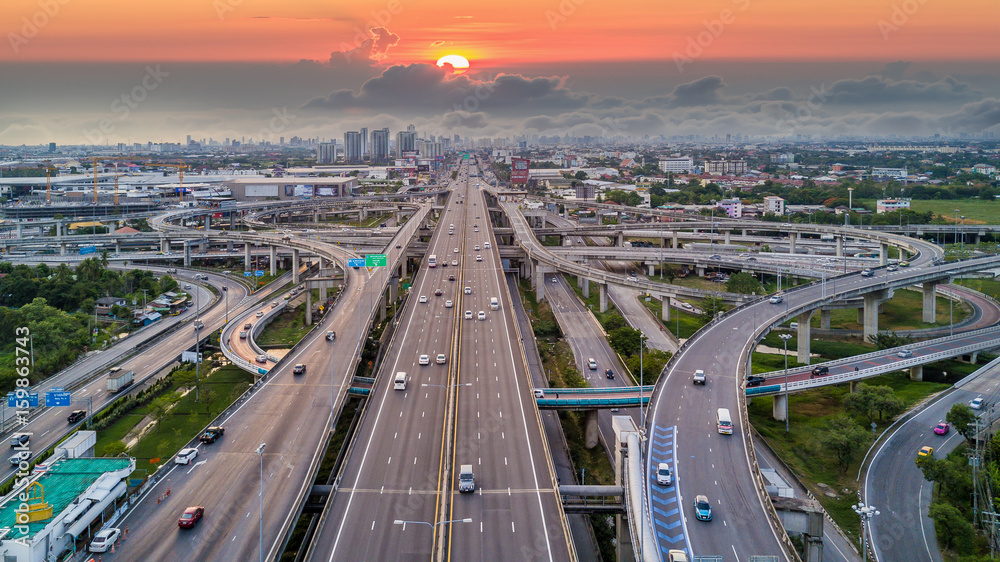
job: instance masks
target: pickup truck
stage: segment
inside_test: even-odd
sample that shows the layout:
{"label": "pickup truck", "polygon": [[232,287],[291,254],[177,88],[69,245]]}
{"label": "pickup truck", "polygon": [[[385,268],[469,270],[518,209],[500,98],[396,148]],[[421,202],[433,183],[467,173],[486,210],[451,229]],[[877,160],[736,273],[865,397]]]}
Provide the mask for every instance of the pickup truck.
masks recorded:
{"label": "pickup truck", "polygon": [[220,426],[213,426],[208,428],[199,438],[199,442],[206,444],[214,443],[217,439],[223,436],[224,432],[224,427]]}
{"label": "pickup truck", "polygon": [[706,385],[706,376],[704,370],[699,369],[694,372],[693,379],[693,384],[697,384]]}

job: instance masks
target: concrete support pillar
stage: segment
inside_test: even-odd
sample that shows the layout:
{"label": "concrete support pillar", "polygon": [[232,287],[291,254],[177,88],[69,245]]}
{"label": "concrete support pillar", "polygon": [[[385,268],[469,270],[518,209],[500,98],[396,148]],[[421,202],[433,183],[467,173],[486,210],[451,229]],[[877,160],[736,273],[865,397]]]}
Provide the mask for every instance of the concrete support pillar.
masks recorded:
{"label": "concrete support pillar", "polygon": [[269,246],[269,262],[270,274],[273,278],[277,273],[277,246]]}
{"label": "concrete support pillar", "polygon": [[321,303],[326,304],[327,298],[327,288],[326,286],[322,286],[318,288],[319,300]]}
{"label": "concrete support pillar", "polygon": [[306,302],[305,323],[307,326],[312,325],[312,292],[311,288],[306,290]]}
{"label": "concrete support pillar", "polygon": [[829,310],[821,310],[821,329],[830,329],[830,325],[831,311]]}
{"label": "concrete support pillar", "polygon": [[796,254],[796,245],[798,237],[798,232],[789,232],[789,254]]}
{"label": "concrete support pillar", "polygon": [[582,291],[584,298],[590,298],[590,281],[586,278],[582,278],[583,285],[582,287]]}
{"label": "concrete support pillar", "polygon": [[704,277],[705,273],[705,267],[703,266],[695,266],[696,274],[699,277]]}
{"label": "concrete support pillar", "polygon": [[836,257],[842,258],[844,254],[844,236],[838,236],[836,240]]}
{"label": "concrete support pillar", "polygon": [[599,286],[600,312],[607,312],[608,308],[608,285],[605,283],[600,283]]}
{"label": "concrete support pillar", "polygon": [[23,225],[20,223],[18,223],[16,229],[17,227],[17,235],[16,235],[18,239],[23,238]]}
{"label": "concrete support pillar", "polygon": [[922,284],[923,305],[922,306],[922,321],[930,323],[934,322],[936,318],[936,289],[937,281],[929,281]]}
{"label": "concrete support pillar", "polygon": [[865,341],[878,332],[878,319],[879,305],[889,297],[888,291],[883,290],[865,294],[864,297],[864,335]]}
{"label": "concrete support pillar", "polygon": [[725,229],[724,234],[724,242],[725,246],[730,244],[731,235],[731,231]]}
{"label": "concrete support pillar", "polygon": [[291,267],[293,274],[293,284],[298,284],[300,280],[299,269],[300,260],[299,253],[299,249],[292,249],[292,260]]}
{"label": "concrete support pillar", "polygon": [[862,307],[857,309],[857,320],[856,320],[858,324],[864,324],[864,308]]}
{"label": "concrete support pillar", "polygon": [[380,322],[385,320],[387,315],[385,303],[385,298],[383,294],[378,300],[379,314]]}
{"label": "concrete support pillar", "polygon": [[250,243],[244,243],[244,271],[251,271],[251,247]]}
{"label": "concrete support pillar", "polygon": [[797,340],[798,344],[797,351],[797,362],[808,365],[810,362],[810,337],[811,329],[810,322],[815,310],[812,310],[798,315],[797,320],[798,325],[797,332]]}
{"label": "concrete support pillar", "polygon": [[615,246],[618,247],[623,247],[624,245],[624,238],[623,233],[619,232],[616,236]]}
{"label": "concrete support pillar", "polygon": [[67,243],[64,242],[60,244],[60,255],[64,255],[63,256],[67,255]]}
{"label": "concrete support pillar", "polygon": [[855,393],[856,391],[857,384],[863,381],[850,381],[850,393]]}
{"label": "concrete support pillar", "polygon": [[[400,261],[400,278],[404,278],[408,276],[408,261],[404,256]],[[345,274],[346,276],[346,271]]]}
{"label": "concrete support pillar", "polygon": [[883,266],[887,264],[888,244],[886,243],[880,243],[879,248],[879,264]]}
{"label": "concrete support pillar", "polygon": [[233,249],[234,244],[233,241],[229,240],[226,245],[227,249],[227,252],[231,252]]}
{"label": "concrete support pillar", "polygon": [[205,215],[204,218],[204,229],[206,233],[211,229],[211,215]]}
{"label": "concrete support pillar", "polygon": [[661,319],[664,321],[670,321],[670,297],[664,296],[661,300],[662,307],[661,314]]}
{"label": "concrete support pillar", "polygon": [[910,368],[910,379],[914,381],[923,381],[923,365],[915,365]]}
{"label": "concrete support pillar", "polygon": [[785,394],[776,394],[772,396],[773,400],[772,417],[778,421],[785,421],[788,414],[788,406],[787,399]]}
{"label": "concrete support pillar", "polygon": [[598,409],[586,410],[584,423],[585,427],[585,447],[591,449],[599,445],[599,440]]}
{"label": "concrete support pillar", "polygon": [[677,250],[678,246],[678,237],[676,232],[672,232],[672,248]]}
{"label": "concrete support pillar", "polygon": [[169,251],[170,251],[170,244],[168,239],[162,239],[160,245],[160,251],[165,253]]}
{"label": "concrete support pillar", "polygon": [[320,213],[316,210],[313,211],[313,216],[312,221],[314,222],[318,222],[319,214]]}
{"label": "concrete support pillar", "polygon": [[545,296],[545,270],[537,264],[535,264],[534,271],[534,280],[536,300],[540,302],[544,300]]}
{"label": "concrete support pillar", "polygon": [[229,225],[229,229],[231,230],[235,230],[236,224],[236,213],[232,211],[230,211],[229,216],[230,221]]}
{"label": "concrete support pillar", "polygon": [[655,275],[655,270],[656,264],[654,263],[649,263],[648,265],[647,263],[648,269],[648,275],[651,277]]}
{"label": "concrete support pillar", "polygon": [[185,241],[184,246],[184,267],[191,267],[191,245]]}
{"label": "concrete support pillar", "polygon": [[120,241],[116,241],[115,244],[115,253],[121,253],[121,243]]}
{"label": "concrete support pillar", "polygon": [[391,278],[389,284],[389,301],[394,302],[398,300],[398,292],[399,284],[397,278]]}

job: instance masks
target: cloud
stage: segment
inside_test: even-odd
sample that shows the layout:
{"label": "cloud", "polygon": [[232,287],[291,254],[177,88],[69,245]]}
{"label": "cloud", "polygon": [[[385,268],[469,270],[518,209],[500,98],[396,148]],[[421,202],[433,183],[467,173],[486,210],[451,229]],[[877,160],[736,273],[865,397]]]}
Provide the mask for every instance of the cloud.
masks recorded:
{"label": "cloud", "polygon": [[778,87],[761,93],[755,94],[749,94],[748,99],[756,101],[790,101],[794,99],[794,94],[791,88],[785,87]]}
{"label": "cloud", "polygon": [[386,58],[389,49],[398,44],[400,37],[384,27],[373,27],[366,33],[358,30],[352,42],[341,42],[340,50],[331,52],[329,60],[329,65],[334,67],[349,66],[373,67]]}
{"label": "cloud", "polygon": [[875,73],[885,78],[899,80],[911,64],[910,62],[902,60],[886,64],[882,71]]}
{"label": "cloud", "polygon": [[952,129],[963,132],[980,132],[997,126],[1000,122],[1000,99],[992,97],[975,102],[965,104],[956,112],[939,117],[938,125],[947,131]]}
{"label": "cloud", "polygon": [[846,79],[837,81],[829,88],[828,99],[830,103],[851,104],[894,104],[912,102],[950,102],[966,100],[982,95],[969,84],[949,76],[935,82],[922,82],[915,80],[895,80],[883,78],[879,76],[868,76],[862,79]]}
{"label": "cloud", "polygon": [[445,41],[441,40],[440,40],[432,42],[432,43],[428,46],[433,47],[441,46],[445,44]]}

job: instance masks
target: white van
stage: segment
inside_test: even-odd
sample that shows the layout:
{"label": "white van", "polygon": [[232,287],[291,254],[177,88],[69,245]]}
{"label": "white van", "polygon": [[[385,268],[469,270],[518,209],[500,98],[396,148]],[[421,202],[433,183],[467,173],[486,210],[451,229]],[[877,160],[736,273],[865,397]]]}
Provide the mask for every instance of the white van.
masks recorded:
{"label": "white van", "polygon": [[407,385],[407,374],[404,372],[397,372],[394,379],[394,390],[405,390]]}
{"label": "white van", "polygon": [[717,428],[719,433],[729,435],[733,433],[732,421],[729,410],[726,408],[719,408],[717,411]]}
{"label": "white van", "polygon": [[490,306],[491,310],[498,310],[499,308],[499,302],[497,297],[491,297],[490,302]]}

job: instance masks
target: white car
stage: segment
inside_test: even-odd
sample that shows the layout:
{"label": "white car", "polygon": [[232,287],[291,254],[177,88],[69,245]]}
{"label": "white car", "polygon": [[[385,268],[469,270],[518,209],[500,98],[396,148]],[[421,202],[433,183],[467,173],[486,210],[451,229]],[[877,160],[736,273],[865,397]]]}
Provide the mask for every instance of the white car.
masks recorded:
{"label": "white car", "polygon": [[429,359],[429,355],[425,354],[421,354],[418,362],[420,366],[429,365],[430,361]]}
{"label": "white car", "polygon": [[908,358],[912,357],[912,351],[911,351],[907,349],[903,349],[898,352],[897,355],[900,358]]}
{"label": "white car", "polygon": [[476,261],[479,262],[483,261],[482,260],[482,256],[481,255],[477,255],[476,257]]}
{"label": "white car", "polygon": [[441,353],[436,356],[436,363],[440,365],[441,364],[445,364],[446,362],[446,358],[445,354]]}
{"label": "white car", "polygon": [[424,295],[420,295],[418,301],[420,303],[427,303],[427,297]]}
{"label": "white car", "polygon": [[474,251],[480,251],[480,247],[478,244],[474,246]]}
{"label": "white car", "polygon": [[558,283],[558,277],[554,277],[556,276],[552,277],[552,283]]}
{"label": "white car", "polygon": [[481,321],[486,319],[486,316],[484,311],[479,311],[478,314],[478,320],[482,320]]}
{"label": "white car", "polygon": [[671,485],[673,481],[673,476],[668,464],[669,463],[659,463],[658,465],[656,477],[657,479],[657,484],[662,485]]}
{"label": "white car", "polygon": [[783,297],[779,295],[774,295],[770,297],[769,302],[772,304],[779,304],[783,302]]}
{"label": "white car", "polygon": [[453,306],[453,301],[451,300],[446,300],[445,303],[445,307],[448,308],[452,308]]}
{"label": "white car", "polygon": [[975,410],[979,410],[983,408],[985,400],[981,395],[971,401],[969,404],[970,408]]}
{"label": "white car", "polygon": [[682,302],[681,305],[682,308],[689,309],[693,309],[693,307],[690,303],[686,302]]}
{"label": "white car", "polygon": [[465,293],[467,295],[472,293],[471,287],[467,286],[464,289],[464,295]]}
{"label": "white car", "polygon": [[184,465],[188,465],[197,457],[198,453],[198,449],[194,448],[185,448],[180,451],[175,458],[175,464]]}
{"label": "white car", "polygon": [[468,320],[473,318],[473,314],[472,311],[468,310],[466,312],[465,310],[464,317],[467,321]]}
{"label": "white car", "polygon": [[108,528],[97,533],[94,537],[88,548],[91,553],[103,553],[108,551],[114,543],[116,543],[121,535],[121,530],[117,528]]}
{"label": "white car", "polygon": [[490,249],[491,247],[490,243],[489,242],[485,242],[484,244],[484,248],[486,249]]}
{"label": "white car", "polygon": [[458,248],[454,248],[454,253],[459,253],[459,249]]}
{"label": "white car", "polygon": [[456,266],[458,265],[458,261],[456,260],[452,260],[451,264],[452,266]]}

